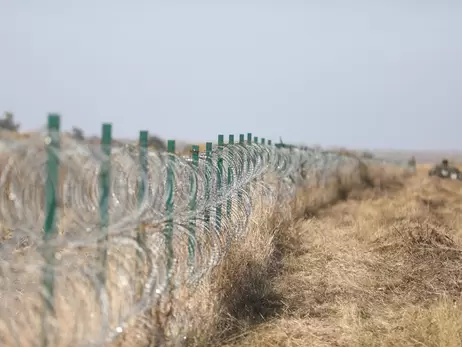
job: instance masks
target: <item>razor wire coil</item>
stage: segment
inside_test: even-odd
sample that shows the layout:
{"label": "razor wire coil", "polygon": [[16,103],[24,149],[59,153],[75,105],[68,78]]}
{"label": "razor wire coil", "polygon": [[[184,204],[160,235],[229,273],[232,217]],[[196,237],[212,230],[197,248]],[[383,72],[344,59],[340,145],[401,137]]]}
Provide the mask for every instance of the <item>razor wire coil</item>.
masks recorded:
{"label": "razor wire coil", "polygon": [[[57,237],[44,240],[47,170],[48,149],[47,136],[39,134],[32,139],[4,142],[1,157],[3,168],[0,177],[0,210],[2,232],[0,246],[0,345],[10,347],[38,346],[45,333],[48,346],[95,346],[112,342],[149,309],[161,303],[167,296],[181,296],[182,288],[194,288],[225,256],[232,242],[245,234],[255,202],[255,193],[267,201],[290,201],[299,185],[327,185],[333,174],[342,168],[357,169],[357,159],[340,154],[310,149],[280,148],[259,144],[229,144],[198,155],[197,159],[166,152],[147,151],[144,168],[138,146],[113,146],[109,157],[98,147],[61,137],[59,150],[52,153],[59,162],[59,182],[53,182],[57,190]],[[102,232],[100,207],[104,193],[101,189],[102,163],[110,162],[108,207],[109,222],[106,234]],[[53,272],[54,292],[45,290],[41,277],[44,271]],[[47,317],[45,327],[40,330],[45,305],[49,305],[54,313]],[[105,265],[100,262],[102,248],[107,258]],[[70,312],[75,316],[72,324],[65,321]],[[52,262],[43,255],[52,252]]]}

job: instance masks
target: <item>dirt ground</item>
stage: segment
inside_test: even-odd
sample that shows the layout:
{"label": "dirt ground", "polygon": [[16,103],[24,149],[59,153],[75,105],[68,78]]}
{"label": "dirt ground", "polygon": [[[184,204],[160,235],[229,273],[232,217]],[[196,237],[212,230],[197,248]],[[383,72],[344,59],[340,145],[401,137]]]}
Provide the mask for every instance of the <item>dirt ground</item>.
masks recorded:
{"label": "dirt ground", "polygon": [[426,176],[426,168],[420,168],[417,175],[409,179],[399,188],[366,191],[358,196],[306,214],[291,231],[290,244],[282,256],[280,270],[273,280],[274,290],[281,305],[270,314],[261,317],[260,321],[228,337],[219,345],[228,347],[261,346],[315,346],[428,346],[451,347],[462,346],[462,182],[446,181]]}

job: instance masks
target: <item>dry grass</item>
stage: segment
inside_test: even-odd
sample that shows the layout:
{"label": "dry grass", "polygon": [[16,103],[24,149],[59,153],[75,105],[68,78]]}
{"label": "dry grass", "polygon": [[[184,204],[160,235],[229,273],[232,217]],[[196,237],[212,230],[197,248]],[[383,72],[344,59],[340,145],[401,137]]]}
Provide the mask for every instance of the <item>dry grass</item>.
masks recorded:
{"label": "dry grass", "polygon": [[[221,263],[212,271],[211,275],[204,278],[199,287],[193,291],[185,291],[185,296],[167,300],[173,311],[167,316],[165,308],[156,307],[117,341],[116,346],[131,347],[156,345],[169,346],[177,346],[185,344],[192,346],[214,345],[262,321],[264,317],[272,316],[282,308],[280,295],[274,291],[273,281],[279,274],[282,256],[280,244],[289,244],[284,240],[279,239],[284,236],[292,237],[297,228],[292,223],[295,213],[302,214],[303,203],[288,205],[285,196],[278,196],[273,199],[274,195],[265,193],[267,189],[260,184],[252,187],[252,210],[247,228],[242,237],[233,240]],[[277,182],[268,182],[270,187],[276,188]],[[228,225],[233,228],[234,222]],[[283,232],[292,229],[291,233]]]}
{"label": "dry grass", "polygon": [[425,169],[421,169],[415,177],[409,178],[404,184],[391,184],[367,189],[348,200],[340,199],[335,203],[307,215],[293,235],[299,242],[290,242],[292,250],[284,253],[281,268],[272,282],[272,289],[283,307],[277,313],[221,342],[221,346],[437,346],[451,347],[462,346],[462,269],[461,265],[462,249],[462,186],[460,182],[446,181],[427,177]]}
{"label": "dry grass", "polygon": [[[224,260],[195,291],[182,291],[175,299],[163,303],[129,328],[114,345],[135,347],[155,345],[224,346],[372,346],[420,345],[416,341],[423,341],[430,346],[458,346],[457,339],[444,341],[443,333],[460,334],[457,295],[459,291],[459,245],[462,239],[457,233],[460,222],[454,214],[456,203],[462,201],[462,191],[457,183],[431,180],[423,173],[407,180],[402,170],[366,166],[359,160],[357,165],[338,171],[325,188],[300,190],[288,208],[277,199],[273,201],[256,192],[249,226],[242,238],[234,241]],[[125,299],[122,286],[117,286],[116,300]],[[430,333],[435,342],[427,339]]]}
{"label": "dry grass", "polygon": [[271,316],[282,308],[280,295],[274,289],[272,282],[279,273],[281,255],[278,246],[280,242],[279,238],[284,235],[281,231],[290,229],[294,231],[292,212],[296,212],[297,206],[291,206],[286,209],[280,209],[278,205],[282,201],[278,199],[272,202],[264,199],[258,191],[254,193],[254,203],[248,227],[244,235],[233,242],[221,264],[212,272],[211,277],[203,284],[201,292],[190,301],[202,307],[195,310],[191,320],[195,327],[188,332],[188,345],[193,346],[216,345],[220,342],[243,331],[260,322],[266,317]]}
{"label": "dry grass", "polygon": [[[252,221],[244,239],[240,240],[233,245],[225,260],[214,272],[211,281],[213,285],[208,288],[207,300],[214,303],[214,308],[201,318],[205,327],[194,332],[194,339],[190,340],[189,346],[248,345],[280,345],[281,341],[272,342],[273,333],[277,333],[273,325],[292,319],[297,310],[303,318],[312,313],[316,314],[317,308],[311,307],[316,300],[312,293],[324,293],[327,289],[326,285],[311,285],[310,280],[314,280],[313,274],[306,274],[307,278],[299,275],[299,271],[310,269],[319,271],[317,275],[321,281],[325,274],[324,269],[312,267],[310,263],[325,260],[329,247],[323,247],[326,240],[321,239],[315,249],[324,253],[324,257],[306,260],[307,253],[313,256],[309,250],[312,246],[314,221],[322,228],[321,217],[332,209],[349,201],[360,203],[364,197],[371,199],[384,196],[403,187],[405,176],[402,170],[394,169],[380,170],[374,167],[366,167],[360,161],[357,166],[337,172],[327,186],[323,188],[298,191],[297,196],[292,203],[289,211],[278,211],[277,206],[257,205],[252,216]],[[306,345],[310,340],[300,340],[300,345]],[[295,323],[292,328],[298,329]],[[264,342],[266,335],[269,341]]]}

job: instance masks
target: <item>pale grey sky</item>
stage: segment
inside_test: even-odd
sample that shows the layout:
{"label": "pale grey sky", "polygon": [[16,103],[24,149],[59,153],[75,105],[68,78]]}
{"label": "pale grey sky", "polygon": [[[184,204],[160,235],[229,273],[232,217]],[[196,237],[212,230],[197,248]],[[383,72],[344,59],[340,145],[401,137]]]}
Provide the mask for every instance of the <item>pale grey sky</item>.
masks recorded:
{"label": "pale grey sky", "polygon": [[369,148],[458,149],[462,142],[462,1],[458,0],[378,0],[358,1],[310,0],[248,1],[226,0],[205,1],[153,0],[0,0],[0,111],[13,111],[25,130],[44,125],[48,111],[62,113],[64,129],[77,124],[89,134],[98,134],[102,122],[113,122],[115,136],[136,137],[139,129],[146,129],[165,138],[206,141],[215,140],[218,133],[248,133],[276,140],[281,136],[287,142]]}

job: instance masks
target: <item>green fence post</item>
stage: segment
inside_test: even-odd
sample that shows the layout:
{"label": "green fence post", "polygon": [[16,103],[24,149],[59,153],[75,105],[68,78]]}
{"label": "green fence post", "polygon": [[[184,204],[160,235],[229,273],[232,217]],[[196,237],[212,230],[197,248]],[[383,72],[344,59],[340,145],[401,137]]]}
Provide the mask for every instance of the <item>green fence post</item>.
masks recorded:
{"label": "green fence post", "polygon": [[[139,170],[138,193],[138,205],[140,209],[147,190],[146,182],[148,175],[148,165],[147,150],[148,144],[148,131],[139,131]],[[137,242],[140,244],[144,244],[146,239],[145,230],[145,226],[142,220],[139,224],[137,234]],[[142,257],[141,253],[137,249],[137,258],[141,266],[142,264]],[[138,284],[138,295],[141,295],[142,289],[142,280]]]}
{"label": "green fence post", "polygon": [[[255,155],[253,158],[253,165],[254,171],[257,165],[257,159]],[[254,136],[253,141],[254,139],[254,144],[258,144],[258,137]]]}
{"label": "green fence post", "polygon": [[[239,137],[239,142],[240,146],[244,146],[245,144],[245,136],[244,134],[240,134]],[[241,161],[240,162],[240,175],[243,175],[244,173],[245,168],[244,167],[245,164]],[[238,198],[241,203],[242,201],[242,191],[241,187],[238,191]],[[244,149],[240,148],[240,151],[243,152],[243,150]],[[238,177],[237,179],[242,179],[242,177]],[[242,159],[244,158],[240,158],[238,159]]]}
{"label": "green fence post", "polygon": [[[263,161],[264,157],[265,155],[269,160],[268,154],[264,148],[262,153],[261,151],[261,153],[260,156]],[[264,145],[265,145],[265,138],[261,138],[261,144]]]}
{"label": "green fence post", "polygon": [[[252,151],[251,151],[249,156],[249,152],[246,153],[247,161],[247,174],[250,174],[252,163],[252,159],[251,157]],[[251,146],[252,144],[252,133],[247,133],[247,145]],[[247,193],[250,194],[250,182],[248,182],[246,188]]]}
{"label": "green fence post", "polygon": [[[189,226],[188,245],[189,265],[192,266],[195,256],[196,231],[196,221],[194,215],[190,217]],[[190,211],[194,213],[196,208],[197,188],[197,183],[195,180],[195,173],[192,173],[190,179]],[[191,154],[193,169],[196,170],[198,166],[199,154],[199,146],[193,145],[191,149]]]}
{"label": "green fence post", "polygon": [[[59,187],[59,169],[60,129],[60,116],[56,114],[49,114],[48,119],[48,135],[46,139],[47,165],[47,175],[45,187],[45,210],[44,233],[44,239],[45,243],[51,240],[57,235],[58,231],[56,225],[56,220],[57,198]],[[45,347],[49,344],[47,333],[47,316],[53,314],[54,290],[54,284],[55,276],[53,266],[55,262],[55,248],[50,245],[45,245],[44,253],[45,265],[43,269],[43,282],[45,293],[43,317],[41,321],[42,337],[42,346]]]}
{"label": "green fence post", "polygon": [[[219,136],[218,134],[218,151],[217,166],[218,170],[217,177],[217,195],[220,200],[222,199],[221,193],[222,193],[223,166],[223,161],[222,154],[224,142],[224,136],[220,134]],[[219,234],[221,230],[222,207],[222,203],[221,201],[217,204],[216,211],[216,229]]]}
{"label": "green fence post", "polygon": [[211,226],[210,225],[210,204],[211,182],[211,178],[213,165],[212,156],[212,143],[207,141],[206,146],[206,157],[205,174],[206,178],[205,185],[205,193],[204,191],[206,204],[208,204],[204,212],[204,219],[207,227]]}
{"label": "green fence post", "polygon": [[[249,173],[251,168],[252,162],[251,158],[248,154],[247,156],[247,169]],[[253,134],[249,133],[247,135],[247,145],[252,145],[252,135]]]}
{"label": "green fence post", "polygon": [[175,140],[168,140],[167,148],[169,156],[167,167],[167,182],[166,186],[168,191],[168,194],[166,204],[166,208],[167,222],[166,227],[164,231],[164,236],[166,241],[167,251],[167,269],[168,277],[170,277],[173,263],[173,217],[174,203],[173,199],[174,185],[175,184],[174,179],[175,145]]}
{"label": "green fence post", "polygon": [[[270,160],[271,162],[271,148],[269,148],[267,152],[269,162]],[[272,147],[272,142],[271,140],[267,140],[267,145],[270,147]]]}
{"label": "green fence post", "polygon": [[148,148],[148,131],[139,131],[139,159],[140,167],[139,176],[138,199],[138,203],[140,207],[146,193],[146,185],[145,185],[147,177],[148,171],[148,160],[147,156]]}
{"label": "green fence post", "polygon": [[107,250],[109,215],[110,182],[111,160],[112,129],[112,124],[104,123],[102,127],[101,149],[104,156],[101,163],[99,179],[100,199],[99,203],[100,213],[100,225],[103,236],[100,243],[101,268],[100,279],[104,286],[106,279]]}
{"label": "green fence post", "polygon": [[[228,189],[230,188],[233,183],[233,172],[232,168],[234,157],[233,159],[234,141],[234,135],[229,135],[229,139],[228,143],[230,146],[228,149],[228,158],[227,181]],[[229,220],[231,218],[232,200],[232,196],[230,195],[227,202],[227,216]]]}

